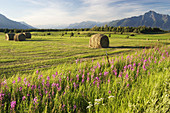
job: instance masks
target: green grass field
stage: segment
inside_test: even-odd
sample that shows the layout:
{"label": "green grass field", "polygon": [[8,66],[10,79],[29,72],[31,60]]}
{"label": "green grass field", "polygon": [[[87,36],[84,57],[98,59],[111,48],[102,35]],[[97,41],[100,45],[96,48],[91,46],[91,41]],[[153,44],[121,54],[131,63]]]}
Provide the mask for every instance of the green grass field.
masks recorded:
{"label": "green grass field", "polygon": [[[122,34],[124,35],[117,34],[113,34],[112,32],[101,32],[107,35],[110,33],[112,33],[111,37],[109,38],[110,40],[110,48],[100,49],[93,49],[88,47],[89,43],[89,38],[91,37],[86,37],[87,33],[100,33],[98,32],[94,32],[88,31],[86,32],[78,32],[80,33],[78,36],[77,32],[74,32],[74,37],[70,37],[70,33],[72,32],[68,32],[62,37],[61,38],[61,34],[66,32],[51,32],[50,31],[51,35],[47,35],[47,32],[33,32],[32,35],[33,33],[32,39],[26,41],[20,42],[10,41],[6,41],[4,37],[5,37],[3,33],[0,33],[0,74],[1,72],[0,78],[6,77],[7,78],[16,74],[20,73],[20,74],[33,72],[38,69],[43,70],[47,70],[58,65],[65,63],[73,63],[77,59],[85,60],[93,58],[96,59],[106,55],[106,50],[109,56],[113,56],[118,55],[122,53],[129,53],[135,50],[141,49],[147,47],[152,47],[152,46],[160,44],[165,45],[169,45],[170,43],[169,38],[170,40],[170,35],[169,33],[163,34],[151,34],[153,35],[145,34],[137,34],[134,36],[130,36],[128,40],[126,37],[130,34]],[[157,39],[161,39],[158,42]],[[150,40],[145,40],[148,39]]]}
{"label": "green grass field", "polygon": [[[70,38],[70,31],[65,36],[61,37],[61,32],[51,32],[51,35],[47,35],[47,32],[33,32],[32,39],[22,42],[6,41],[3,33],[0,33],[0,109],[0,113],[12,112],[17,113],[25,113],[29,112],[36,113],[94,113],[113,112],[120,113],[149,112],[147,113],[157,112],[168,113],[170,110],[169,104],[170,100],[169,96],[170,76],[170,45],[170,33],[160,34],[135,34],[135,36],[131,36],[127,39],[128,34],[113,34],[110,38],[110,48],[93,49],[88,47],[89,39],[91,37],[87,37],[87,33],[93,33],[91,32],[80,32],[80,36],[75,32],[75,36]],[[109,56],[109,63],[106,57],[106,50]],[[101,32],[107,35],[111,32]],[[100,32],[92,32],[96,34]]]}

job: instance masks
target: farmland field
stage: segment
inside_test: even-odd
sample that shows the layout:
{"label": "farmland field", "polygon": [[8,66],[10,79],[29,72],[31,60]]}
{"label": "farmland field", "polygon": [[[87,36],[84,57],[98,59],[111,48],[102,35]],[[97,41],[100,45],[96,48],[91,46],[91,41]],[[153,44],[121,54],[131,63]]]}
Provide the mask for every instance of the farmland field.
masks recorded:
{"label": "farmland field", "polygon": [[[3,32],[0,35],[0,79],[0,113],[11,112],[23,112],[64,113],[69,112],[74,113],[113,112],[119,113],[136,112],[161,112],[166,113],[170,111],[169,103],[170,101],[169,95],[170,77],[170,45],[170,33],[160,34],[135,34],[135,36],[128,36],[131,34],[111,34],[110,41],[110,48],[93,49],[88,47],[90,37],[87,34],[99,33],[89,31],[87,32],[74,32],[74,37],[70,37],[71,32],[51,32],[50,33],[46,32],[32,32],[32,39],[23,42],[5,41]],[[101,32],[104,34],[109,35],[110,32]],[[109,59],[106,58],[106,50],[109,57]],[[62,33],[66,35],[61,36]]]}
{"label": "farmland field", "polygon": [[[167,34],[154,34],[156,35],[150,34],[152,35],[148,34],[142,35],[144,34],[138,34],[134,36],[130,36],[128,40],[126,37],[130,34],[119,35],[121,34],[112,34],[110,38],[110,48],[100,49],[92,49],[88,47],[90,37],[86,36],[89,33],[99,33],[97,32],[92,32],[86,31],[88,32],[78,32],[81,33],[75,32],[74,33],[74,37],[69,37],[71,32],[58,32],[51,32],[51,35],[47,35],[47,32],[33,32],[32,35],[33,33],[32,39],[26,41],[20,42],[10,41],[6,41],[2,32],[0,35],[0,68],[1,78],[5,76],[7,78],[18,73],[28,73],[33,72],[37,69],[43,70],[47,70],[48,69],[64,63],[71,63],[75,62],[76,59],[80,59],[85,60],[91,58],[97,59],[98,58],[102,56],[105,56],[107,50],[108,55],[111,56],[119,55],[121,53],[127,53],[141,49],[147,47],[152,47],[152,46],[160,44],[164,45],[168,45],[170,44],[170,40],[166,40],[170,38],[170,34],[166,33]],[[101,32],[107,35],[111,32]],[[61,37],[61,33],[63,33],[66,35],[62,36]],[[160,39],[160,41],[156,40]]]}

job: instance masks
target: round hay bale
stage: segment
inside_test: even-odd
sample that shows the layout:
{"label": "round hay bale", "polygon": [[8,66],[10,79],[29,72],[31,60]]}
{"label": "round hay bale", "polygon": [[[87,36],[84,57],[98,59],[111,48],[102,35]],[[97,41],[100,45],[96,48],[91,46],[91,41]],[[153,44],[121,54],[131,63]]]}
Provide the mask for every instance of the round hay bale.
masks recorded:
{"label": "round hay bale", "polygon": [[89,41],[89,47],[94,48],[105,48],[109,47],[109,39],[106,35],[100,34],[96,34],[92,36]]}
{"label": "round hay bale", "polygon": [[15,34],[11,33],[6,33],[5,38],[7,40],[14,40],[14,38]]}
{"label": "round hay bale", "polygon": [[24,33],[24,34],[26,38],[31,38],[31,33],[27,32]]}
{"label": "round hay bale", "polygon": [[14,40],[17,41],[25,41],[26,40],[26,36],[23,34],[17,34],[14,36]]}

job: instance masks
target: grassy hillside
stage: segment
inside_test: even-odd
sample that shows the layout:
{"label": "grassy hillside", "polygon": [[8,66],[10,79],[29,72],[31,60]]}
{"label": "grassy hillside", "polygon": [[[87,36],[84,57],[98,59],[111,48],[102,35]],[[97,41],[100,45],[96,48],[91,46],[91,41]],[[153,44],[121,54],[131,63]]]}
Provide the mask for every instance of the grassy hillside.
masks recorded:
{"label": "grassy hillside", "polygon": [[[75,32],[74,33],[74,37],[70,38],[70,34],[71,32],[50,32],[52,34],[48,35],[47,34],[48,32],[34,32],[32,33],[33,35],[31,40],[23,41],[25,42],[6,41],[3,33],[0,33],[0,74],[1,72],[0,78],[6,77],[7,78],[16,74],[31,73],[35,71],[36,69],[45,70],[49,69],[58,65],[65,63],[71,63],[75,62],[76,59],[86,60],[93,57],[95,59],[97,59],[101,57],[101,56],[105,56],[106,52],[106,50],[110,57],[111,56],[119,55],[122,53],[127,53],[147,47],[152,47],[152,46],[160,44],[165,45],[169,45],[170,41],[168,39],[170,34],[163,34],[149,35],[137,34],[134,36],[130,36],[128,40],[126,37],[130,34],[115,34],[111,32],[101,32],[107,35],[109,35],[109,33],[112,33],[110,39],[110,48],[100,49],[92,49],[88,47],[89,39],[88,33],[94,34],[95,33],[100,33],[98,32],[93,32],[89,31],[87,32],[78,32],[81,33]],[[158,42],[157,39],[162,39]],[[61,36],[62,33],[65,35]],[[148,40],[145,39],[150,39]]]}

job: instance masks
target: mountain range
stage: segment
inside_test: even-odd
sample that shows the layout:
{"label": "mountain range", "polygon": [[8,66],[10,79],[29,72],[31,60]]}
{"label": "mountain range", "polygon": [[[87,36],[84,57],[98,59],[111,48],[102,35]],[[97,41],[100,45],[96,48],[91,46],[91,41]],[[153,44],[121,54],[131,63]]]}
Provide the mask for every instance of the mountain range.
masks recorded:
{"label": "mountain range", "polygon": [[157,13],[154,11],[151,11],[147,12],[143,15],[131,17],[132,18],[127,18],[119,20],[116,20],[108,22],[102,22],[104,23],[91,21],[86,21],[79,23],[71,24],[67,27],[70,28],[91,28],[95,26],[95,25],[99,27],[104,25],[107,24],[108,26],[112,26],[116,27],[120,26],[125,27],[127,26],[132,27],[144,26],[149,27],[156,27],[160,28],[164,30],[170,30],[170,16],[168,15],[161,14]]}
{"label": "mountain range", "polygon": [[[142,26],[151,27],[156,27],[160,28],[164,30],[170,30],[170,16],[168,15],[160,14],[154,11],[150,11],[148,12],[147,12],[143,15],[131,17],[130,18],[126,18],[118,20],[116,20],[108,22],[101,22],[89,21],[85,21],[78,23],[71,24],[67,26],[65,24],[64,26],[60,25],[51,25],[39,26],[39,28],[54,28],[52,29],[67,28],[72,29],[72,28],[76,29],[85,28],[91,28],[95,26],[103,26],[107,24],[108,26],[112,26],[116,27],[120,26],[127,27],[125,26],[134,27]],[[11,20],[4,16],[5,15],[0,14],[0,28],[17,29],[31,29],[36,27],[33,27],[24,22],[18,22]]]}
{"label": "mountain range", "polygon": [[0,14],[0,28],[7,29],[5,28],[12,29],[30,29],[35,28],[31,26],[24,22],[18,22],[11,20],[4,16],[5,15]]}

